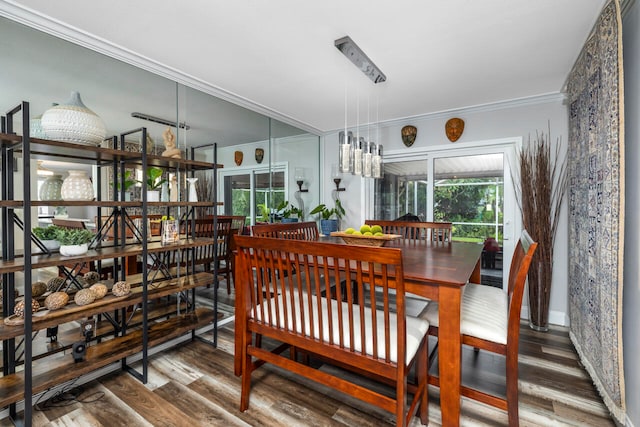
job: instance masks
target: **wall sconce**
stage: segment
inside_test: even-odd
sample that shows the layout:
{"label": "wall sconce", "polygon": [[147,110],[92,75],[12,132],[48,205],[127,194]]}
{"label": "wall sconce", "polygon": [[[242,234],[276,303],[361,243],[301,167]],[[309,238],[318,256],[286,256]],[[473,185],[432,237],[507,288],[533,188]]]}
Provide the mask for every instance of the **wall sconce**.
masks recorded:
{"label": "wall sconce", "polygon": [[332,178],[336,186],[336,190],[337,192],[346,191],[346,189],[340,187],[341,179],[339,166],[336,164],[332,164],[331,173]]}
{"label": "wall sconce", "polygon": [[304,183],[305,179],[304,170],[303,168],[295,168],[295,180],[299,188],[298,192],[307,192],[310,190],[306,189],[303,189],[302,187]]}

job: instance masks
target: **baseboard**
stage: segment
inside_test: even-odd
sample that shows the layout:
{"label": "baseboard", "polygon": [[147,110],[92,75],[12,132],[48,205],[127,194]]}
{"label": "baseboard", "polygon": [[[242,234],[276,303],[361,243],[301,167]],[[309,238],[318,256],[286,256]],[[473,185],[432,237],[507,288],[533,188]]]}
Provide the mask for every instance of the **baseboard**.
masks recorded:
{"label": "baseboard", "polygon": [[[569,320],[567,313],[559,311],[555,311],[551,310],[549,313],[549,324],[567,327],[571,326]],[[529,312],[528,307],[523,305],[521,312],[521,319],[529,319]]]}

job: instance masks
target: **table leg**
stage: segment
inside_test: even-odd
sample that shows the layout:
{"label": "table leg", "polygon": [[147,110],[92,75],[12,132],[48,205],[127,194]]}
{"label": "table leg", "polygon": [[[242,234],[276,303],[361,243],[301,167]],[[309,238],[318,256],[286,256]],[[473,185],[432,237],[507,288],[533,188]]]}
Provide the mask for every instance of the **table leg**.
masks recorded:
{"label": "table leg", "polygon": [[478,284],[482,283],[481,280],[481,259],[479,259],[469,279],[470,282]]}
{"label": "table leg", "polygon": [[439,308],[438,355],[440,386],[440,402],[442,414],[442,426],[459,426],[460,406],[461,364],[460,310],[461,294],[462,288],[457,286],[450,287],[446,286],[439,286]]}

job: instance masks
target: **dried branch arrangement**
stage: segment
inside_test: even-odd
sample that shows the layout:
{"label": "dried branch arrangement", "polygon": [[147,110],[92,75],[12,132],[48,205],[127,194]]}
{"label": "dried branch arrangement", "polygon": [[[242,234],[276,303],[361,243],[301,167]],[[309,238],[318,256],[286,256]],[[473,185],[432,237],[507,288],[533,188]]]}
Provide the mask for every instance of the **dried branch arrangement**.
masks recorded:
{"label": "dried branch arrangement", "polygon": [[555,155],[551,157],[550,128],[548,134],[536,133],[536,141],[530,141],[520,153],[519,159],[521,194],[519,201],[522,212],[523,225],[532,237],[539,245],[529,272],[529,292],[530,318],[532,328],[543,330],[548,329],[548,319],[554,244],[562,206],[568,184],[567,171],[567,156],[561,157],[561,140],[556,144]]}

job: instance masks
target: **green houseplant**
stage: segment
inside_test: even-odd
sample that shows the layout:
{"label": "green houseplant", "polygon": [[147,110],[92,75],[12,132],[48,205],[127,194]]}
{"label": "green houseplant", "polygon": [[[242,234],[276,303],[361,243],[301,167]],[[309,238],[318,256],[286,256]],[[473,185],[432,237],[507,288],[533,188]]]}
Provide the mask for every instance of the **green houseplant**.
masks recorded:
{"label": "green houseplant", "polygon": [[321,219],[320,223],[322,234],[329,235],[333,231],[338,231],[338,222],[346,213],[339,199],[335,199],[335,208],[329,208],[324,204],[320,204],[313,209],[309,214],[320,214]]}
{"label": "green houseplant", "polygon": [[60,254],[66,256],[76,256],[85,254],[88,250],[88,244],[93,239],[94,235],[90,230],[82,229],[59,228],[56,232],[56,238],[60,243]]}
{"label": "green houseplant", "polygon": [[34,227],[32,230],[33,235],[37,237],[41,242],[49,251],[56,250],[60,247],[60,243],[57,239],[57,231],[60,228],[54,225],[44,227]]}
{"label": "green houseplant", "polygon": [[159,190],[164,182],[168,181],[162,177],[163,171],[161,168],[151,166],[147,168],[146,173],[146,177],[147,177],[145,181],[137,181],[141,183],[146,183],[147,193],[147,201],[156,202],[160,200],[159,194]]}
{"label": "green houseplant", "polygon": [[115,188],[117,195],[119,201],[120,199],[121,189],[124,189],[125,195],[125,201],[129,201],[131,197],[129,190],[132,186],[136,184],[137,181],[132,178],[132,170],[126,170],[124,174],[124,180],[122,183],[118,182],[118,184],[114,186],[112,182],[112,184]]}
{"label": "green houseplant", "polygon": [[278,205],[277,210],[283,218],[281,222],[297,222],[303,215],[303,211],[292,204],[285,200]]}

